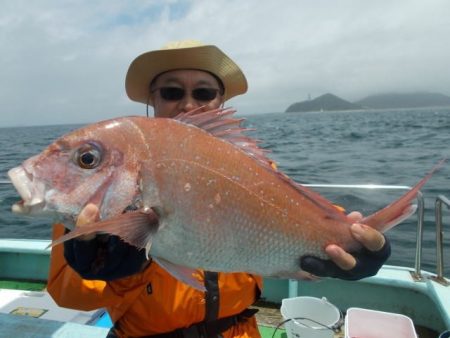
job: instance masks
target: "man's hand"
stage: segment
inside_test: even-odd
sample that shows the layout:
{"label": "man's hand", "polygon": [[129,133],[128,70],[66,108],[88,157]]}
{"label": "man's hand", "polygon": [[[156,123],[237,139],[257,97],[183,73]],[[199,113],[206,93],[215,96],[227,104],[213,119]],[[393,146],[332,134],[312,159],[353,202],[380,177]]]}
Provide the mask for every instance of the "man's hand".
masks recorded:
{"label": "man's hand", "polygon": [[[76,227],[96,222],[99,218],[99,211],[97,206],[93,204],[88,204],[81,212],[78,217],[76,223]],[[83,235],[78,237],[77,239],[79,240],[88,241],[94,239],[96,236],[95,232],[91,234]]]}
{"label": "man's hand", "polygon": [[354,238],[361,243],[363,247],[360,251],[352,253],[348,253],[340,247],[334,244],[328,245],[325,249],[331,260],[325,260],[310,256],[303,256],[300,260],[300,265],[303,270],[320,277],[331,277],[349,280],[356,280],[375,275],[389,257],[391,252],[389,240],[383,234],[372,228],[366,225],[358,223],[363,218],[361,214],[357,212],[353,212],[348,215],[355,223],[351,227],[351,232]]}

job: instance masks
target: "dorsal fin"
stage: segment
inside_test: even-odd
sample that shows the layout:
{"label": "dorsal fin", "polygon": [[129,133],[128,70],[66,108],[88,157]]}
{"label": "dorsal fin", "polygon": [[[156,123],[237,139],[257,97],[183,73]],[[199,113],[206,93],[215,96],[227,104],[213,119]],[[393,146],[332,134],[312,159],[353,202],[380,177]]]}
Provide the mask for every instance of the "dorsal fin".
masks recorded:
{"label": "dorsal fin", "polygon": [[245,135],[244,132],[252,130],[241,126],[242,122],[246,120],[243,118],[233,118],[232,115],[237,111],[231,108],[220,108],[204,112],[198,112],[204,107],[201,107],[185,113],[181,113],[174,118],[181,122],[199,127],[214,136],[227,141],[235,145],[241,149],[246,153],[256,159],[262,164],[269,167],[273,161],[266,157],[267,150],[261,149],[258,145],[260,141]]}
{"label": "dorsal fin", "polygon": [[177,115],[175,119],[181,122],[199,127],[214,136],[225,140],[237,146],[250,156],[254,158],[267,170],[272,172],[299,192],[313,203],[319,207],[330,217],[339,219],[343,221],[347,221],[346,215],[338,210],[331,202],[317,193],[297,183],[283,173],[276,170],[275,163],[266,156],[267,150],[261,149],[258,145],[260,141],[245,135],[244,132],[254,130],[242,127],[241,124],[245,119],[242,118],[238,119],[232,117],[236,110],[231,108],[220,108],[204,112],[200,111],[205,107],[201,107],[191,111]]}

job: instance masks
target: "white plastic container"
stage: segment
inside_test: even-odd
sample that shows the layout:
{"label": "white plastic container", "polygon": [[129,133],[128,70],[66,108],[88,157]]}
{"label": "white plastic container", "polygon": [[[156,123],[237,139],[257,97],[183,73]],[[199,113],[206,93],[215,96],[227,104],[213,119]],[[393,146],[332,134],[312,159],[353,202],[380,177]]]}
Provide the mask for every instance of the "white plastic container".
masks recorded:
{"label": "white plastic container", "polygon": [[412,320],[407,316],[400,314],[357,308],[348,308],[345,320],[345,337],[348,338],[356,337],[373,338],[417,338]]}
{"label": "white plastic container", "polygon": [[[326,327],[332,327],[341,323],[341,313],[337,307],[327,301],[326,298],[304,297],[286,298],[282,300],[282,305],[280,310],[284,320],[291,319],[284,324],[288,338],[330,338],[334,337],[334,332]],[[305,319],[293,319],[301,317]]]}

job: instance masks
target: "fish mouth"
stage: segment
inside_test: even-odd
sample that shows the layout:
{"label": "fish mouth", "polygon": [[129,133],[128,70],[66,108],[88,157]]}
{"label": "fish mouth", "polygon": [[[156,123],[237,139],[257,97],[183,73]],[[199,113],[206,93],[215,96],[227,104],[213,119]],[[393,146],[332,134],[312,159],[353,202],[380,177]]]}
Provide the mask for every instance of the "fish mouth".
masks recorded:
{"label": "fish mouth", "polygon": [[12,183],[22,199],[22,200],[16,203],[12,207],[12,211],[15,213],[28,214],[34,211],[36,211],[42,208],[44,204],[44,185],[38,181],[21,166],[8,170],[8,175]]}

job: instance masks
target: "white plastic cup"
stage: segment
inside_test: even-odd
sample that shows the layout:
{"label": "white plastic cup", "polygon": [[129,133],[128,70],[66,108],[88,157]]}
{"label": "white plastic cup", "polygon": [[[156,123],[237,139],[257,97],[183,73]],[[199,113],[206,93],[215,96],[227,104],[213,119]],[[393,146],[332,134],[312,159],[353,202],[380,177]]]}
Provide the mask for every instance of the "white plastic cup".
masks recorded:
{"label": "white plastic cup", "polygon": [[[284,320],[292,319],[284,324],[288,338],[334,338],[334,333],[331,328],[341,322],[341,313],[337,307],[328,302],[326,298],[306,297],[298,297],[283,299],[281,308],[280,310]],[[303,319],[294,319],[296,318],[305,318]]]}

